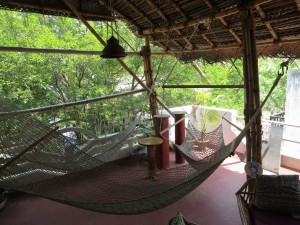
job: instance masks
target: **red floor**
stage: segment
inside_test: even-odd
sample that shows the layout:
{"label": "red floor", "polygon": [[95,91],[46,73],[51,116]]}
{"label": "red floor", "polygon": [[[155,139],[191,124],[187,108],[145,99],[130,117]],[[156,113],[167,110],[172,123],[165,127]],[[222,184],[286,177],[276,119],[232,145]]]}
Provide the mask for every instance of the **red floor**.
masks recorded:
{"label": "red floor", "polygon": [[179,211],[190,221],[199,224],[207,225],[212,224],[216,225],[220,224],[237,225],[241,224],[236,203],[235,193],[245,180],[245,175],[243,171],[244,164],[233,158],[228,158],[217,171],[195,190],[180,200],[164,208],[148,213],[136,215],[123,216],[98,213],[80,209],[38,197],[26,196],[19,197],[15,199],[10,200],[4,209],[0,211],[0,224],[11,225],[15,225],[19,224],[26,225],[78,225],[130,225],[162,225],[167,224],[168,220]]}
{"label": "red floor", "polygon": [[24,196],[9,200],[5,208],[0,211],[0,224],[7,225],[101,225],[166,225],[169,219],[179,211],[185,216],[187,220],[200,225],[240,225],[241,223],[236,202],[235,193],[244,182],[246,177],[244,171],[244,164],[235,158],[227,158],[224,162],[205,182],[192,192],[180,200],[164,208],[148,213],[136,215],[131,215],[125,216],[105,214],[84,210],[41,198],[30,196]]}

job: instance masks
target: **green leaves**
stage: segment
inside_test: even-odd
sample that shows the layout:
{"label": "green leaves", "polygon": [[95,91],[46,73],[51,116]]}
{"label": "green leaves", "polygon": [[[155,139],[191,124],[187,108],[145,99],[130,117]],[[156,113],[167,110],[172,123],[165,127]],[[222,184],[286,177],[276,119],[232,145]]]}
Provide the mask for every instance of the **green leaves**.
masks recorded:
{"label": "green leaves", "polygon": [[[14,100],[23,108],[36,107],[108,95],[113,93],[136,88],[139,84],[114,60],[108,60],[102,59],[98,56],[24,53],[1,52],[0,57],[0,94]],[[1,35],[0,46],[12,46],[42,48],[52,48],[86,50],[102,50],[103,48],[98,41],[79,20],[61,17],[47,16],[36,14],[14,12],[0,10],[0,29]],[[198,89],[164,89],[159,88],[156,92],[168,107],[190,105],[197,101],[202,105],[233,109],[238,110],[242,115],[244,106],[243,89],[204,89],[205,100],[201,102]],[[200,84],[206,84],[197,71],[189,64],[185,64],[170,56],[152,56],[152,65],[153,75],[158,85],[169,84],[175,85]],[[243,69],[241,60],[211,64],[200,61],[195,62],[204,73],[211,84],[225,85],[230,84],[243,84]],[[267,94],[277,74],[282,59],[259,59],[259,66],[261,100]],[[126,51],[135,51],[139,52],[144,44],[144,39],[136,37],[122,22],[118,22],[118,31],[124,39],[119,38],[121,45],[125,47]],[[284,76],[266,106],[265,110],[278,112],[284,109],[285,96],[286,76]],[[123,59],[131,70],[135,72],[140,79],[144,80],[144,66],[142,56],[131,56]],[[111,28],[107,29],[106,24],[97,22],[90,23],[105,41],[111,34]],[[124,108],[130,108],[131,102],[123,101]],[[155,46],[151,46],[153,52],[162,50]],[[138,104],[143,105],[142,99]]]}

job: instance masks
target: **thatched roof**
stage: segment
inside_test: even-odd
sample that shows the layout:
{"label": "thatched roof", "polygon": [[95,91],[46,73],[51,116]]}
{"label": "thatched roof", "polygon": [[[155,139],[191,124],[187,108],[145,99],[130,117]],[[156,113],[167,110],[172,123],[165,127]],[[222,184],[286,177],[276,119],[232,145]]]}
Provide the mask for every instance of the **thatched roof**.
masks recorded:
{"label": "thatched roof", "polygon": [[[116,13],[120,19],[124,20],[133,31],[138,35],[149,34],[151,42],[155,44],[185,60],[192,60],[198,58],[202,58],[208,61],[217,61],[235,58],[242,57],[242,36],[240,6],[241,1],[231,0],[167,0],[163,1],[159,0],[113,0],[109,1],[101,0],[69,0],[84,16],[87,20],[103,20],[110,19],[110,15],[112,11]],[[253,12],[256,28],[255,33],[257,45],[257,54],[260,56],[283,57],[300,57],[300,0],[255,0],[253,3]],[[75,16],[62,1],[56,0],[49,1],[43,0],[9,0],[5,1],[0,1],[0,7],[10,9],[73,17]]]}

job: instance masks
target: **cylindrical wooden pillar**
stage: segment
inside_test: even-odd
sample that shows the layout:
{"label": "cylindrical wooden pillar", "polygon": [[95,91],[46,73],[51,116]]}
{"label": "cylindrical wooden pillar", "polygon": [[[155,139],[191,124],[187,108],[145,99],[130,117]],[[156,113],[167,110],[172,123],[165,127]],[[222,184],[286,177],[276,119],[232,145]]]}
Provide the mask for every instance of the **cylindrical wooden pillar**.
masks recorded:
{"label": "cylindrical wooden pillar", "polygon": [[[185,120],[183,119],[185,116],[186,112],[184,111],[177,111],[173,113],[176,124],[179,120],[180,121],[179,123],[175,125],[175,144],[181,145],[185,140]],[[185,160],[183,156],[177,148],[176,146],[175,151],[175,162],[178,164],[182,164],[186,161]]]}
{"label": "cylindrical wooden pillar", "polygon": [[159,135],[160,131],[167,129],[169,125],[169,117],[171,116],[163,114],[165,115],[154,115],[156,133],[158,133],[160,138],[164,139],[163,140],[163,142],[158,148],[156,155],[157,168],[160,169],[165,169],[169,168],[169,131],[164,132],[161,136],[160,133]]}

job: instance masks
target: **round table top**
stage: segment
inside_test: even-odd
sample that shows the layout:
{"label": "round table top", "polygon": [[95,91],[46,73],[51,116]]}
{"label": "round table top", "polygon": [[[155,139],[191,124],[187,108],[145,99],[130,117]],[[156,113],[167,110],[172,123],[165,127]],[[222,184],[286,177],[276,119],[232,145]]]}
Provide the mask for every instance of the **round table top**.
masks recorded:
{"label": "round table top", "polygon": [[149,146],[158,145],[162,144],[163,140],[161,138],[157,137],[148,137],[146,138],[141,139],[137,142],[140,144],[145,146]]}

